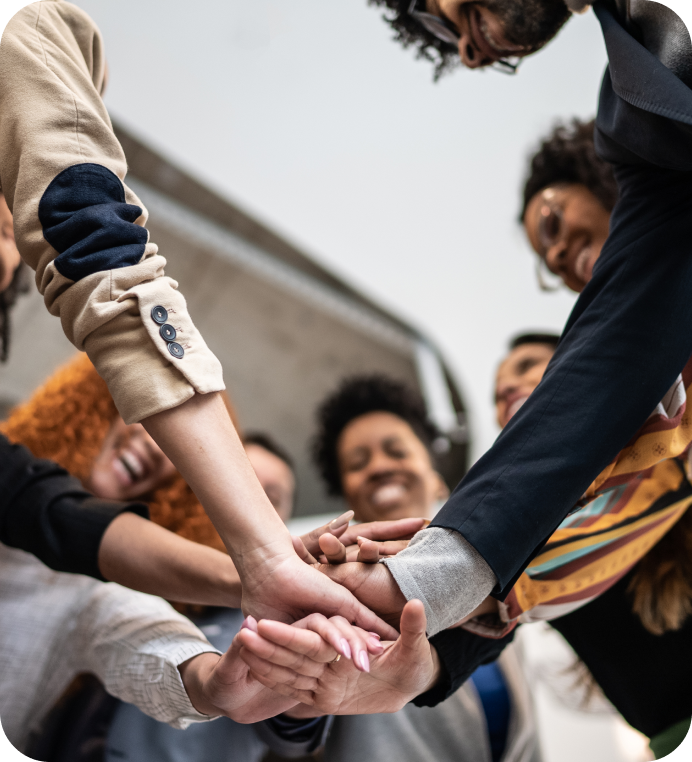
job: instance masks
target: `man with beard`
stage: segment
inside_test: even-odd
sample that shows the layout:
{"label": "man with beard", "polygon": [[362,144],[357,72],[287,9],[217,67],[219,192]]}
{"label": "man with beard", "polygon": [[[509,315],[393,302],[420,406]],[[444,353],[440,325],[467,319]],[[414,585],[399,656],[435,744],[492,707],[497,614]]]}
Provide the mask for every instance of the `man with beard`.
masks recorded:
{"label": "man with beard", "polygon": [[[593,6],[602,27],[610,62],[603,81],[596,125],[596,150],[602,158],[613,164],[620,197],[612,213],[609,235],[589,283],[578,300],[542,383],[488,452],[469,472],[427,530],[423,530],[399,556],[374,567],[347,565],[328,571],[331,576],[357,591],[361,601],[393,618],[407,599],[419,598],[425,605],[430,636],[468,615],[490,593],[502,600],[546,540],[666,395],[692,354],[692,336],[686,328],[692,321],[692,214],[692,90],[692,46],[685,25],[666,6],[637,0],[599,1]],[[389,20],[403,45],[414,45],[435,64],[438,73],[450,67],[453,54],[473,69],[494,64],[516,69],[516,59],[538,50],[568,18],[568,9],[550,0],[474,2],[467,0],[377,0],[390,9]],[[568,257],[559,219],[556,230],[545,230],[545,239]]]}

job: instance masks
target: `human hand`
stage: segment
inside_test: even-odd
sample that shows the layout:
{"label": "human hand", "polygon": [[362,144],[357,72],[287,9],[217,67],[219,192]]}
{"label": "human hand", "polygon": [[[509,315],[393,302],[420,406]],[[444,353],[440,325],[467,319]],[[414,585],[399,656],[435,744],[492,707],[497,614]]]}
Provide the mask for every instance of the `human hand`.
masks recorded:
{"label": "human hand", "polygon": [[[192,704],[200,712],[211,716],[226,715],[242,723],[256,722],[286,711],[295,705],[295,701],[275,693],[256,680],[240,656],[243,647],[244,635],[258,633],[266,624],[248,617],[226,653],[222,655],[205,653],[184,662],[179,668],[185,687]],[[320,670],[323,662],[333,662],[342,658],[354,664],[356,670],[369,670],[369,654],[381,654],[383,649],[378,636],[352,626],[342,617],[327,618],[318,614],[313,614],[287,627],[290,631],[286,639],[290,644],[291,651],[271,644],[271,656],[276,661],[281,659],[284,651],[290,655],[290,663],[302,673],[310,674]]]}
{"label": "human hand", "polygon": [[380,559],[387,558],[395,555],[408,546],[410,539],[379,542],[359,535],[356,539],[357,545],[346,546],[342,540],[331,535],[325,535],[319,538],[320,547],[323,552],[319,559],[324,563],[337,564],[355,561],[363,563],[378,563]]}
{"label": "human hand", "polygon": [[409,540],[420,530],[429,524],[429,520],[422,518],[409,518],[391,521],[381,521],[371,522],[349,526],[349,522],[353,517],[353,511],[348,511],[327,524],[299,537],[308,553],[313,559],[328,560],[319,558],[323,551],[320,543],[323,538],[335,537],[352,553],[353,557],[347,560],[354,560],[358,552],[357,542],[359,537],[377,541]]}
{"label": "human hand", "polygon": [[[348,562],[337,565],[325,564],[317,564],[313,567],[323,574],[349,590],[370,610],[375,612],[387,623],[398,630],[401,613],[406,603],[406,599],[388,568],[383,564],[368,564],[353,562]],[[385,639],[392,640],[387,635]]]}
{"label": "human hand", "polygon": [[300,653],[294,650],[292,629],[279,622],[263,622],[256,633],[245,633],[240,636],[244,645],[241,655],[257,680],[276,693],[301,703],[289,711],[292,716],[307,717],[322,714],[360,714],[394,712],[400,709],[414,697],[430,689],[439,679],[440,663],[435,650],[426,639],[426,619],[422,602],[414,600],[407,603],[401,615],[401,636],[394,642],[384,642],[381,654],[371,657],[370,672],[358,672],[349,661],[324,662],[315,669],[315,664],[311,663],[308,670],[300,661]]}
{"label": "human hand", "polygon": [[315,567],[305,563],[293,552],[281,551],[273,556],[265,556],[261,563],[246,563],[242,592],[242,610],[258,619],[274,619],[285,623],[300,620],[312,613],[317,612],[329,617],[338,615],[370,632],[375,632],[383,638],[390,639],[396,637],[396,631],[362,603],[342,584],[337,584]]}

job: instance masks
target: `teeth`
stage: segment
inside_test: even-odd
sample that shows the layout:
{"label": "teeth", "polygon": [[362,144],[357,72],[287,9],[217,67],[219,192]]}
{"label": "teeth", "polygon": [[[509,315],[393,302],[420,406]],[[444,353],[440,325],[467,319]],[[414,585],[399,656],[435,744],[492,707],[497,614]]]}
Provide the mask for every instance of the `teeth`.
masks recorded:
{"label": "teeth", "polygon": [[589,280],[587,273],[587,268],[591,259],[592,251],[591,246],[587,246],[578,254],[575,260],[574,270],[577,277],[585,283]]}
{"label": "teeth", "polygon": [[523,397],[514,401],[510,406],[507,411],[507,420],[510,420],[518,411],[524,404],[527,401],[528,397]]}
{"label": "teeth", "polygon": [[483,37],[486,41],[495,51],[499,52],[503,52],[498,44],[493,37],[484,18],[481,18],[479,26]]}
{"label": "teeth", "polygon": [[493,36],[484,17],[480,17],[479,27],[482,35],[485,40],[491,47],[495,51],[501,54],[506,54],[509,52],[520,52],[526,49],[525,46],[512,46],[505,44],[501,46]]}
{"label": "teeth", "polygon": [[134,479],[140,479],[144,474],[144,468],[139,459],[135,455],[128,451],[126,451],[121,454],[120,459],[123,464]]}
{"label": "teeth", "polygon": [[389,503],[397,500],[405,496],[407,490],[400,484],[389,484],[380,488],[373,493],[372,499],[373,503],[378,504]]}

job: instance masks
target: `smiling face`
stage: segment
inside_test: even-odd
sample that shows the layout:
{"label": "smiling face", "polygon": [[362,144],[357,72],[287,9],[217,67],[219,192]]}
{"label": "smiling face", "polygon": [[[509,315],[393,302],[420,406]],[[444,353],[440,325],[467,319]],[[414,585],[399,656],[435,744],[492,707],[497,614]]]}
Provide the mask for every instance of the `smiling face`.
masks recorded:
{"label": "smiling face", "polygon": [[20,263],[20,256],[15,241],[13,223],[13,217],[7,205],[4,195],[0,192],[0,293],[6,290],[12,281],[15,271]]}
{"label": "smiling face", "polygon": [[478,68],[487,66],[501,59],[516,56],[526,56],[534,50],[532,46],[513,43],[507,38],[500,15],[486,5],[470,0],[427,0],[426,10],[430,13],[446,20],[459,36],[458,50],[462,63],[469,68]]}
{"label": "smiling face", "polygon": [[518,411],[541,381],[548,364],[554,353],[554,349],[551,345],[536,343],[534,344],[523,344],[513,349],[501,364],[497,371],[495,389],[495,400],[497,421],[500,428],[504,428],[512,417]]}
{"label": "smiling face", "polygon": [[141,424],[126,425],[120,417],[114,420],[104,441],[99,454],[94,463],[86,487],[98,497],[113,500],[131,500],[141,498],[149,494],[177,472],[175,467],[149,435]]}
{"label": "smiling face", "polygon": [[426,0],[425,7],[427,12],[444,20],[446,26],[454,31],[459,37],[458,52],[462,63],[470,69],[475,69],[493,64],[501,59],[526,56],[538,50],[555,35],[570,15],[563,0]]}
{"label": "smiling face", "polygon": [[354,510],[356,519],[363,522],[414,517],[429,517],[435,502],[447,498],[448,490],[440,475],[435,471],[426,447],[407,422],[397,416],[386,412],[372,412],[357,417],[344,428],[337,442],[337,455],[344,495],[350,509]]}
{"label": "smiling face", "polygon": [[527,206],[523,220],[525,229],[532,247],[551,272],[560,277],[569,288],[577,293],[581,292],[591,278],[593,269],[609,233],[610,213],[586,186],[579,184],[566,184],[547,187],[532,197]]}

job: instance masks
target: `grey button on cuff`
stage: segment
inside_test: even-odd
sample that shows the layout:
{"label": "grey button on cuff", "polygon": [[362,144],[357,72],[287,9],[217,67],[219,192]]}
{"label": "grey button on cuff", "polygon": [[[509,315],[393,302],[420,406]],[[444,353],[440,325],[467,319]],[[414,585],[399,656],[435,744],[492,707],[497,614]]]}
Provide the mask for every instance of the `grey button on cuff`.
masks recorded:
{"label": "grey button on cuff", "polygon": [[162,305],[156,305],[151,312],[151,316],[154,321],[161,326],[159,333],[163,340],[167,342],[167,347],[170,354],[177,359],[182,359],[184,355],[184,348],[178,343],[173,340],[177,337],[176,329],[171,325],[166,322],[168,319],[168,312]]}

